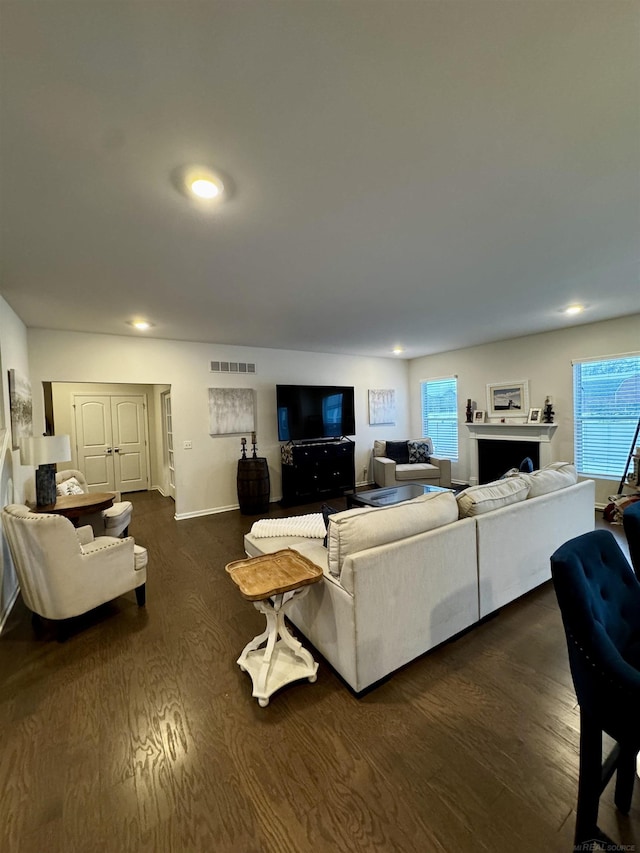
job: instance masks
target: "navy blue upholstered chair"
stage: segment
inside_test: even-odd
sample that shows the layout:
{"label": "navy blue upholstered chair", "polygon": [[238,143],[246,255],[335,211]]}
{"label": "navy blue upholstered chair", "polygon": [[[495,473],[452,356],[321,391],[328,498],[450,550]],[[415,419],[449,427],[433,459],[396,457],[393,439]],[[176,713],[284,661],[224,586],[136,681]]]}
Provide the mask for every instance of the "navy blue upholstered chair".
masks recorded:
{"label": "navy blue upholstered chair", "polygon": [[[576,846],[596,838],[612,844],[597,827],[599,800],[605,786],[616,771],[615,804],[625,814],[630,810],[635,776],[636,755],[640,750],[640,583],[611,533],[605,530],[597,530],[577,537],[562,545],[551,557],[552,576],[566,634],[571,672],[580,709],[580,765],[575,840]],[[602,762],[602,735],[605,731],[616,743],[612,753]]]}
{"label": "navy blue upholstered chair", "polygon": [[630,555],[636,576],[640,577],[640,501],[636,501],[625,509],[623,513],[623,525],[629,548]]}

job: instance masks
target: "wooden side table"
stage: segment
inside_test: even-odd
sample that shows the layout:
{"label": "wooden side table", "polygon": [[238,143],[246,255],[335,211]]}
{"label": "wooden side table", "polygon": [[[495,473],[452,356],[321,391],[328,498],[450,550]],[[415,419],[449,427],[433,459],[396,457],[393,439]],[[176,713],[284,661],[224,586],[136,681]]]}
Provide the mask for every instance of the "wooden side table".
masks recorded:
{"label": "wooden side table", "polygon": [[42,506],[30,505],[31,512],[57,514],[62,515],[71,520],[75,526],[79,525],[79,520],[85,515],[101,511],[113,505],[114,499],[114,493],[95,492],[70,495],[57,496],[55,503]]}
{"label": "wooden side table", "polygon": [[245,598],[253,602],[257,610],[266,616],[266,629],[247,644],[237,661],[241,670],[251,676],[253,687],[252,697],[256,697],[261,708],[267,706],[271,695],[286,684],[306,677],[311,683],[316,681],[318,665],[298,640],[291,635],[285,624],[284,618],[293,601],[307,593],[310,585],[323,579],[322,570],[307,558],[292,549],[286,549],[271,554],[232,562],[226,566],[226,570]]}
{"label": "wooden side table", "polygon": [[238,460],[237,469],[237,488],[239,505],[241,513],[245,515],[254,515],[269,512],[270,482],[268,465],[266,457],[255,457]]}

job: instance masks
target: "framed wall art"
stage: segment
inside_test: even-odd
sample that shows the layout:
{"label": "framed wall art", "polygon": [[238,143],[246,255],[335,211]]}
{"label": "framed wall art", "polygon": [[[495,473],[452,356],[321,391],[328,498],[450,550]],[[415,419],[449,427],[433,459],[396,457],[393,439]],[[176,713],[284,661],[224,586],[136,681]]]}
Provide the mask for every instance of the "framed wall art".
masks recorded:
{"label": "framed wall art", "polygon": [[255,431],[255,421],[254,390],[243,388],[209,388],[209,435],[224,435]]}
{"label": "framed wall art", "polygon": [[391,389],[370,389],[368,393],[369,409],[369,425],[395,425],[396,421],[396,409],[395,390]]}
{"label": "framed wall art", "polygon": [[522,418],[526,420],[529,412],[529,399],[528,380],[521,380],[517,381],[487,384],[487,410],[490,417],[497,417]]}
{"label": "framed wall art", "polygon": [[9,368],[8,375],[12,444],[12,450],[18,450],[20,446],[20,439],[33,435],[33,410],[31,386],[29,380],[17,371]]}

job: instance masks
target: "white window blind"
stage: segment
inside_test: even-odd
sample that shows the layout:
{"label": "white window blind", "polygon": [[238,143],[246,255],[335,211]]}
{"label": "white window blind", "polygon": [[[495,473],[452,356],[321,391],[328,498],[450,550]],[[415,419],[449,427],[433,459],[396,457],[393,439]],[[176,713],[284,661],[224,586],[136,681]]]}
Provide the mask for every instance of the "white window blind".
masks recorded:
{"label": "white window blind", "polygon": [[457,378],[453,377],[434,379],[421,382],[422,434],[431,438],[433,442],[435,455],[453,459],[458,459],[458,433]]}
{"label": "white window blind", "polygon": [[623,475],[640,413],[640,353],[592,361],[573,363],[574,392],[574,449],[576,465],[579,472],[619,480]]}

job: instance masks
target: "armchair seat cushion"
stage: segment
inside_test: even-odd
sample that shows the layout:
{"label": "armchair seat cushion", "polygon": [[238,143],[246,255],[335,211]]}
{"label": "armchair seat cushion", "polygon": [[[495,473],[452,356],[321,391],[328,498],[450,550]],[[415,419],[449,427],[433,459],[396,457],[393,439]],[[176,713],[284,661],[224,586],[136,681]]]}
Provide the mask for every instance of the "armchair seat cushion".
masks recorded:
{"label": "armchair seat cushion", "polygon": [[124,515],[132,512],[133,507],[131,501],[120,501],[122,502],[117,502],[103,511],[103,516],[108,527],[108,521],[114,519],[119,519]]}
{"label": "armchair seat cushion", "polygon": [[146,548],[135,543],[134,548],[134,567],[135,571],[139,571],[147,566],[148,560],[148,553]]}
{"label": "armchair seat cushion", "polygon": [[133,507],[131,501],[123,501],[112,504],[114,505],[102,511],[102,518],[106,535],[118,535],[124,531],[129,525],[131,521]]}
{"label": "armchair seat cushion", "polygon": [[428,463],[411,463],[407,464],[396,464],[395,471],[395,476],[397,480],[409,481],[431,479],[439,481],[440,477],[440,469],[435,465]]}

